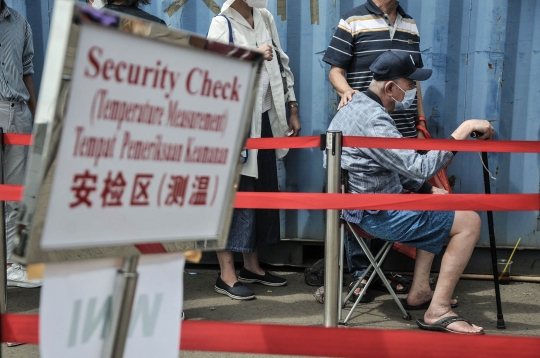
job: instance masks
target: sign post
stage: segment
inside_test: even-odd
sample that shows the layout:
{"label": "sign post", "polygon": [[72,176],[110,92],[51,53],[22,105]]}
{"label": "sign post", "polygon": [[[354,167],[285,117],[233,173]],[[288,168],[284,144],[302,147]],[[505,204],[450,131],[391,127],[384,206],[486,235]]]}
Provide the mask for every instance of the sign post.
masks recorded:
{"label": "sign post", "polygon": [[136,271],[139,259],[139,256],[132,256],[124,260],[124,264],[122,269],[118,271],[117,282],[115,289],[116,291],[113,296],[112,313],[108,329],[110,334],[105,335],[106,338],[104,356],[115,358],[119,358],[123,357],[130,321],[131,314],[135,296],[135,291],[137,283],[138,275]]}
{"label": "sign post", "polygon": [[51,33],[34,130],[34,144],[30,152],[15,255],[24,264],[124,257],[123,268],[118,272],[104,353],[109,357],[122,357],[137,284],[137,263],[144,247],[154,252],[174,252],[190,250],[216,250],[224,247],[232,214],[232,206],[241,166],[240,155],[250,125],[256,85],[263,57],[260,53],[212,42],[197,36],[117,13],[99,11],[69,0],[56,0]]}

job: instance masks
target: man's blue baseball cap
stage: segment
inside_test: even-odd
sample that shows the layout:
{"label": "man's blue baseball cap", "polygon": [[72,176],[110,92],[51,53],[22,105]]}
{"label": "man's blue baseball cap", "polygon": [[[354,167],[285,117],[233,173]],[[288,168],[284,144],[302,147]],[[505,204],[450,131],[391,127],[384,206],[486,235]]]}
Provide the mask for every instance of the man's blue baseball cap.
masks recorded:
{"label": "man's blue baseball cap", "polygon": [[412,56],[410,53],[403,51],[394,51],[390,50],[382,53],[372,64],[370,68],[374,75],[373,78],[378,81],[392,80],[399,78],[404,78],[421,81],[429,79],[432,74],[432,70],[430,69],[417,68]]}

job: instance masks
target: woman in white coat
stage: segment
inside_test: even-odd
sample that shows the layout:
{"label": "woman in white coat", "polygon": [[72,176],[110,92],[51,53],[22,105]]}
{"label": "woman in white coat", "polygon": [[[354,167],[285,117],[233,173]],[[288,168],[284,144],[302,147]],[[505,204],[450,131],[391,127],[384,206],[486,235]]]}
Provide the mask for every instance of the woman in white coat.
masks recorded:
{"label": "woman in white coat", "polygon": [[[232,39],[234,44],[263,52],[266,60],[262,65],[260,82],[253,111],[250,138],[297,136],[301,128],[298,113],[298,107],[293,90],[294,78],[288,64],[289,58],[282,50],[273,17],[266,8],[267,0],[226,0],[221,9],[222,16],[216,16],[212,21],[208,34],[208,39],[229,44],[230,35],[229,24],[232,29]],[[287,284],[285,279],[265,271],[259,266],[257,249],[262,246],[279,242],[280,229],[279,210],[245,209],[235,209],[225,251],[217,252],[221,271],[216,282],[215,291],[235,299],[245,300],[255,298],[254,293],[242,283],[259,283],[271,286],[282,286]],[[276,159],[285,156],[288,150],[249,150],[247,160],[243,165],[238,191],[266,191],[271,192],[278,191]],[[237,277],[234,267],[233,252],[243,252],[244,266]],[[278,50],[287,81],[287,93],[285,93],[277,52]],[[288,124],[286,117],[286,105],[290,111]]]}

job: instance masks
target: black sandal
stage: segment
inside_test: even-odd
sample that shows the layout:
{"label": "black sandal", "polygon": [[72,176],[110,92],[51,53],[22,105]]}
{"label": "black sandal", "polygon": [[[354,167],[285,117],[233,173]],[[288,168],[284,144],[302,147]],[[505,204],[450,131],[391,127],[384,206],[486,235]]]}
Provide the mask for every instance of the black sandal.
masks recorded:
{"label": "black sandal", "polygon": [[464,318],[458,315],[454,316],[445,317],[431,324],[425,323],[423,319],[417,319],[416,322],[419,328],[423,330],[445,332],[454,333],[458,334],[475,335],[481,335],[485,334],[484,330],[477,332],[463,332],[457,331],[447,328],[447,326],[455,322],[463,321],[467,323],[472,327],[472,323]]}
{"label": "black sandal", "polygon": [[[368,303],[372,301],[373,301],[373,297],[371,297],[368,293],[370,292],[365,292],[360,301],[360,303]],[[354,292],[353,292],[349,298],[349,301],[354,303],[360,295]],[[357,281],[352,281],[354,282],[351,282],[348,288],[348,294],[354,286],[356,282]],[[365,285],[364,283],[360,283],[357,288],[364,289]]]}
{"label": "black sandal", "polygon": [[[398,275],[390,275],[385,278],[390,280],[389,284],[396,294],[405,294],[409,293],[410,289],[410,281]],[[374,281],[373,289],[381,291],[387,291],[387,289],[383,282],[377,277],[375,283]],[[397,286],[401,284],[404,287],[398,291]]]}

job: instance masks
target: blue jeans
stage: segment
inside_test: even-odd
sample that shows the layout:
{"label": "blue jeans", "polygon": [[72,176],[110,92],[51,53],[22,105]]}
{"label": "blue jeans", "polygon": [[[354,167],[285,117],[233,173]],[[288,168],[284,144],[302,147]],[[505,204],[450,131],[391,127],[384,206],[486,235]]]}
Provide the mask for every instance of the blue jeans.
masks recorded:
{"label": "blue jeans", "polygon": [[[279,210],[271,209],[234,209],[227,244],[225,248],[226,251],[249,253],[255,252],[258,247],[278,243],[280,240],[280,225]],[[258,169],[258,179],[246,176],[241,176],[238,191],[242,192],[278,192],[278,187],[277,170],[275,150],[271,149],[269,150],[259,150],[257,159]],[[268,112],[262,113],[262,121],[261,138],[273,138]]]}

